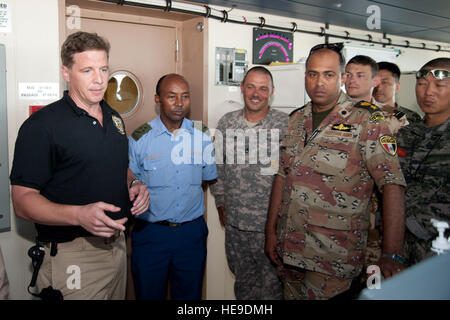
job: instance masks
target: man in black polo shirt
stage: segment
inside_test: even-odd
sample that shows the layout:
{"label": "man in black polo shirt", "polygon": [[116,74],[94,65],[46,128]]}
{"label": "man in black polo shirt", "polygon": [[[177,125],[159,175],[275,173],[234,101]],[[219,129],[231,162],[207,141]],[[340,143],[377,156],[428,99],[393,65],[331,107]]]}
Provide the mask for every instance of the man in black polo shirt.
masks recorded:
{"label": "man in black polo shirt", "polygon": [[69,86],[62,99],[45,107],[26,120],[20,129],[16,143],[11,179],[13,204],[17,216],[35,222],[39,241],[46,243],[45,257],[37,279],[38,290],[51,286],[61,291],[65,299],[121,299],[125,298],[126,276],[126,256],[123,232],[129,214],[140,214],[148,209],[149,195],[145,186],[137,181],[128,167],[128,143],[122,119],[103,99],[108,84],[108,65],[109,43],[95,34],[78,31],[67,38],[61,49],[62,73]]}

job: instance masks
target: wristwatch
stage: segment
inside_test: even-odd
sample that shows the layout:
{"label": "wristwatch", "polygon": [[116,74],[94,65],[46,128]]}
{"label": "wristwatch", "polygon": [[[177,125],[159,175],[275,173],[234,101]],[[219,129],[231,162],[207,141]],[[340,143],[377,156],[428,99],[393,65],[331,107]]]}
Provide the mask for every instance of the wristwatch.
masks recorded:
{"label": "wristwatch", "polygon": [[391,254],[385,253],[387,254],[383,254],[383,257],[389,258],[394,260],[402,264],[404,264],[405,260],[401,255],[397,254]]}
{"label": "wristwatch", "polygon": [[130,182],[129,189],[135,184],[133,183],[140,182],[140,180],[136,178],[134,179]]}

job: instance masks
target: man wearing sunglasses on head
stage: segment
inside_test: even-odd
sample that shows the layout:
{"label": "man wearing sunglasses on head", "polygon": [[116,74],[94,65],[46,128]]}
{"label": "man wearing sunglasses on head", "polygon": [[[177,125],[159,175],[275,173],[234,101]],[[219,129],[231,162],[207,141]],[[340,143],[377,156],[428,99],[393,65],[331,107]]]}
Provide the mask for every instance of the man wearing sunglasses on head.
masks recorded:
{"label": "man wearing sunglasses on head", "polygon": [[266,251],[272,261],[279,265],[279,273],[283,282],[285,299],[329,299],[350,289],[352,282],[362,271],[369,224],[368,204],[375,184],[383,194],[383,207],[385,215],[385,226],[383,236],[383,255],[377,263],[386,278],[402,271],[401,259],[404,229],[404,180],[396,154],[396,143],[389,130],[380,109],[367,102],[355,102],[340,89],[345,80],[344,60],[340,52],[343,47],[336,44],[327,44],[313,47],[306,62],[305,88],[312,101],[291,113],[286,134],[281,146],[280,167],[273,184],[266,228]]}
{"label": "man wearing sunglasses on head", "polygon": [[433,255],[431,248],[432,242],[437,235],[437,231],[430,222],[432,218],[450,223],[450,95],[450,58],[437,58],[426,63],[416,74],[417,79],[415,89],[417,101],[420,107],[425,114],[425,119],[403,128],[398,133],[399,158],[407,184],[405,195],[406,209],[406,226],[404,246],[408,265],[413,265]]}

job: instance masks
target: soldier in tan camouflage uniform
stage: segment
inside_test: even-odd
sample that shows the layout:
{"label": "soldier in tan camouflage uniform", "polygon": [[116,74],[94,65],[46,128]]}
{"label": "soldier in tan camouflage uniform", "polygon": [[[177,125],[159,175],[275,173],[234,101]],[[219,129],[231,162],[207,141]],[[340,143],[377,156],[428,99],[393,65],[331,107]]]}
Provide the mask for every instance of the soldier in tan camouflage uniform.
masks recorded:
{"label": "soldier in tan camouflage uniform", "polygon": [[[400,78],[401,74],[400,70],[396,64],[388,62],[378,62],[378,74],[380,78],[380,82],[378,86],[374,88],[372,101],[376,101],[378,106],[382,109],[386,122],[392,134],[395,136],[400,128],[422,119],[418,114],[411,110],[402,107],[397,104],[395,100],[395,95],[398,91],[400,87]],[[382,223],[382,215],[381,194],[375,190],[372,196],[370,204],[370,215],[373,222],[369,231],[368,243],[365,257],[366,267],[375,263],[381,255],[381,245],[382,239],[381,235]],[[365,282],[366,275],[361,279]]]}
{"label": "soldier in tan camouflage uniform", "polygon": [[[356,102],[363,100],[370,102],[380,108],[391,133],[395,136],[400,128],[420,119],[418,115],[412,111],[398,106],[395,102],[395,93],[399,88],[400,69],[394,64],[387,62],[378,63],[370,57],[362,55],[358,55],[349,60],[346,66],[347,79],[345,84],[348,95]],[[375,264],[380,259],[382,250],[381,246],[382,240],[382,194],[375,189],[369,202],[370,224],[367,246],[365,250],[365,267]],[[360,281],[365,282],[367,276],[364,272]]]}
{"label": "soldier in tan camouflage uniform", "polygon": [[241,89],[245,104],[245,109],[227,113],[220,119],[215,137],[218,181],[210,187],[218,208],[221,225],[226,227],[225,242],[228,264],[236,279],[234,288],[236,298],[240,300],[257,299],[282,299],[282,285],[277,275],[276,268],[264,253],[264,231],[272,183],[279,164],[279,145],[287,127],[288,114],[269,108],[269,100],[273,93],[273,81],[270,72],[262,67],[254,67],[248,71],[241,85]]}
{"label": "soldier in tan camouflage uniform", "polygon": [[390,257],[394,254],[401,254],[404,229],[404,207],[403,188],[405,184],[396,155],[396,143],[385,123],[381,111],[370,103],[362,102],[355,106],[351,99],[340,91],[341,81],[346,81],[343,73],[344,61],[340,53],[341,47],[335,43],[313,47],[306,63],[305,85],[306,90],[312,101],[291,114],[286,136],[282,143],[282,153],[279,171],[274,182],[266,227],[266,249],[272,261],[279,263],[284,286],[285,299],[328,299],[348,290],[353,279],[360,274],[364,261],[364,249],[366,245],[369,222],[368,203],[375,183],[383,194],[386,227],[384,231],[383,256],[377,263],[386,278],[402,270],[402,265]]}
{"label": "soldier in tan camouflage uniform", "polygon": [[408,266],[417,263],[433,255],[431,248],[431,243],[437,235],[437,231],[430,223],[431,218],[450,223],[450,58],[437,58],[425,64],[417,74],[416,91],[417,102],[425,115],[425,121],[416,122],[400,130],[398,134],[398,141],[400,161],[407,184],[405,196],[406,204],[406,219],[405,250]]}
{"label": "soldier in tan camouflage uniform", "polygon": [[[376,61],[369,57],[364,55],[357,55],[348,61],[346,68],[346,77],[345,86],[347,94],[354,102],[365,101],[369,102],[381,108],[382,104],[375,100],[372,94],[374,90],[380,83],[380,79],[378,67]],[[381,196],[375,189],[369,202],[369,224],[370,222],[367,244],[365,251],[365,268],[375,263],[380,259],[381,255],[381,216],[380,200]],[[364,271],[361,276],[361,282],[365,282],[367,276]],[[386,115],[384,117],[386,121]]]}

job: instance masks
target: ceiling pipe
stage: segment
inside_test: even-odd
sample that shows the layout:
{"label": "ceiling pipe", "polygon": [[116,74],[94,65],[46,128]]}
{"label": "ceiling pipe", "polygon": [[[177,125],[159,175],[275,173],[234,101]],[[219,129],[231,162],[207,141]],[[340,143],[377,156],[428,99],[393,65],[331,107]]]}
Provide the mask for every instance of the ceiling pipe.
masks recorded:
{"label": "ceiling pipe", "polygon": [[352,35],[347,31],[331,31],[327,28],[319,27],[320,28],[303,27],[299,26],[294,22],[273,24],[267,23],[265,17],[248,17],[233,15],[229,13],[233,10],[219,10],[206,5],[201,5],[184,3],[167,0],[135,0],[131,1],[119,0],[99,0],[104,2],[115,3],[121,5],[126,5],[143,7],[156,9],[160,9],[167,12],[176,12],[202,16],[206,18],[218,20],[224,23],[232,23],[259,27],[264,26],[265,28],[316,35],[320,37],[325,37],[326,41],[331,37],[346,40],[351,40],[373,44],[378,44],[384,46],[396,47],[445,52],[450,52],[450,47],[445,47],[436,44],[414,43],[407,40],[393,40],[384,33],[382,38],[373,38],[370,34],[362,35]]}

